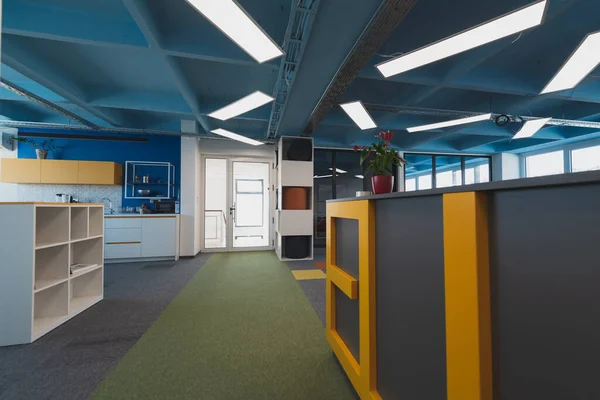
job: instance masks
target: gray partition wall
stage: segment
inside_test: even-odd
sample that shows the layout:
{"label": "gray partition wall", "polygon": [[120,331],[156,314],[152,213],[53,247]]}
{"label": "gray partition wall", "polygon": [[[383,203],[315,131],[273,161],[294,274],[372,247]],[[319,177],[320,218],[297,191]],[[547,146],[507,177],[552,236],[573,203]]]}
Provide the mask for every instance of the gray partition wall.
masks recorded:
{"label": "gray partition wall", "polygon": [[600,183],[576,186],[562,186],[489,192],[489,223],[494,381],[494,400],[531,400],[600,399]]}
{"label": "gray partition wall", "polygon": [[376,299],[377,373],[378,391],[383,399],[419,400],[426,399],[446,399],[445,308],[442,195],[376,200]]}

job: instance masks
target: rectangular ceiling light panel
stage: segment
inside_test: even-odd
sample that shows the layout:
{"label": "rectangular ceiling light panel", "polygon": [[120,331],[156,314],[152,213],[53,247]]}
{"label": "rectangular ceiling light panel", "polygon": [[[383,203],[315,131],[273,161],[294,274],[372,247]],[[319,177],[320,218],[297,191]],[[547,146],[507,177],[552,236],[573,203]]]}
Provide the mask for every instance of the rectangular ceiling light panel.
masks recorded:
{"label": "rectangular ceiling light panel", "polygon": [[225,137],[238,141],[246,143],[255,146],[264,144],[264,143],[254,140],[238,134],[228,131],[224,129],[219,128],[217,129],[211,130],[212,133]]}
{"label": "rectangular ceiling light panel", "polygon": [[362,130],[375,128],[378,127],[364,106],[361,101],[349,102],[351,103],[340,104],[341,107],[346,113],[356,124]]}
{"label": "rectangular ceiling light panel", "polygon": [[531,137],[541,129],[545,124],[549,122],[552,118],[544,118],[540,119],[526,121],[525,123],[519,132],[513,136],[513,139],[518,139]]}
{"label": "rectangular ceiling light panel", "polygon": [[413,127],[407,128],[408,132],[412,133],[417,132],[430,130],[460,125],[489,120],[492,114],[490,113],[477,116],[464,118],[460,119],[431,124]]}
{"label": "rectangular ceiling light panel", "polygon": [[186,0],[226,35],[259,63],[265,62],[283,55],[283,51],[241,7],[234,0]]}
{"label": "rectangular ceiling light panel", "polygon": [[[347,173],[347,171],[340,169],[336,168],[336,172],[339,173]],[[333,169],[331,168],[328,169],[331,171],[333,171]]]}
{"label": "rectangular ceiling light panel", "polygon": [[600,64],[600,31],[587,36],[559,71],[541,92],[543,94],[573,88],[577,85]]}
{"label": "rectangular ceiling light panel", "polygon": [[400,56],[388,61],[376,65],[376,67],[385,78],[405,72],[466,51],[500,39],[536,26],[542,23],[546,8],[547,0],[543,0],[483,24],[420,49]]}
{"label": "rectangular ceiling light panel", "polygon": [[257,91],[240,99],[218,110],[208,114],[211,117],[224,121],[235,117],[257,108],[274,100],[271,96],[265,94],[259,91]]}

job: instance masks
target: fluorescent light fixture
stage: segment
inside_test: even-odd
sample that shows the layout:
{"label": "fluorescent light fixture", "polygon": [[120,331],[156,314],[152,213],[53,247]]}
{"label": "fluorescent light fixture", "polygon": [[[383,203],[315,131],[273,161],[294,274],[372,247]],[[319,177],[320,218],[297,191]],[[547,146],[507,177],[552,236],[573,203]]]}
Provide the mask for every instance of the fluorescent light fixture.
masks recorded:
{"label": "fluorescent light fixture", "polygon": [[186,0],[196,9],[234,42],[259,63],[261,63],[279,57],[284,54],[282,50],[243,9],[233,0]]}
{"label": "fluorescent light fixture", "polygon": [[558,72],[540,93],[543,94],[573,88],[577,85],[600,64],[600,32],[596,32],[588,35]]}
{"label": "fluorescent light fixture", "polygon": [[349,102],[351,103],[340,104],[341,107],[354,122],[358,125],[361,130],[376,128],[377,126],[376,124],[364,106],[361,101]]}
{"label": "fluorescent light fixture", "polygon": [[[339,173],[347,173],[347,171],[340,169],[336,168],[336,172]],[[330,167],[329,170],[333,171],[332,167],[331,169]]]}
{"label": "fluorescent light fixture", "polygon": [[519,132],[513,136],[512,140],[513,139],[527,138],[532,136],[536,133],[548,122],[553,118],[542,118],[540,119],[526,121],[525,123]]}
{"label": "fluorescent light fixture", "polygon": [[466,124],[488,120],[490,120],[492,113],[485,114],[476,116],[453,120],[437,123],[419,126],[407,128],[408,132],[417,132],[436,129],[441,128],[454,126]]}
{"label": "fluorescent light fixture", "polygon": [[355,177],[360,179],[364,179],[364,176],[362,175],[355,175]]}
{"label": "fluorescent light fixture", "polygon": [[334,175],[324,175],[318,176],[320,175],[315,175],[313,178],[315,179],[328,178],[332,177]]}
{"label": "fluorescent light fixture", "polygon": [[224,129],[219,128],[217,129],[211,130],[212,133],[232,139],[238,141],[246,143],[255,146],[264,144],[264,143],[254,140],[238,134],[228,131]]}
{"label": "fluorescent light fixture", "polygon": [[227,120],[245,113],[270,102],[274,100],[273,97],[259,91],[255,91],[255,92],[244,97],[218,110],[207,115],[220,120]]}
{"label": "fluorescent light fixture", "polygon": [[430,45],[379,64],[375,66],[385,78],[408,71],[466,51],[542,24],[545,11],[548,0],[543,0],[510,13]]}

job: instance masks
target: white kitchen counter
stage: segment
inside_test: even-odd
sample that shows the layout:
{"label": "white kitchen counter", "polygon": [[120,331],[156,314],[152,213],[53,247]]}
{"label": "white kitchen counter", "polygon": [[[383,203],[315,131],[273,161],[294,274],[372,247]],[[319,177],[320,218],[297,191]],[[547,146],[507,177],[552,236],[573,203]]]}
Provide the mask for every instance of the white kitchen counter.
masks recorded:
{"label": "white kitchen counter", "polygon": [[154,214],[121,213],[104,215],[104,255],[105,263],[168,260],[179,260],[179,243],[180,219],[179,214]]}
{"label": "white kitchen counter", "polygon": [[181,215],[179,214],[150,214],[128,213],[116,213],[114,214],[105,214],[104,217],[107,218],[113,218],[134,217],[169,217],[167,216],[174,217]]}

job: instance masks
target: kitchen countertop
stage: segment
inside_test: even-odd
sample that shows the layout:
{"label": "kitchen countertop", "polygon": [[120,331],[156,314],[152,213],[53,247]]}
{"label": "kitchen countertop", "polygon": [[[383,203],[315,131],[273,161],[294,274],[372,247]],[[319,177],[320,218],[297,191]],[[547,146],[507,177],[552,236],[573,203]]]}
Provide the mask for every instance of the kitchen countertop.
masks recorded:
{"label": "kitchen countertop", "polygon": [[368,200],[379,200],[409,197],[416,197],[436,195],[451,193],[478,191],[512,190],[519,189],[531,189],[544,187],[592,183],[596,183],[600,182],[600,170],[582,172],[561,174],[530,178],[525,178],[467,185],[442,188],[405,192],[397,192],[385,194],[346,198],[327,200],[327,203]]}
{"label": "kitchen countertop", "polygon": [[129,213],[116,213],[114,214],[105,214],[104,217],[107,218],[124,218],[128,217],[132,218],[147,217],[175,217],[181,215],[172,213],[170,214],[165,213],[151,214]]}

